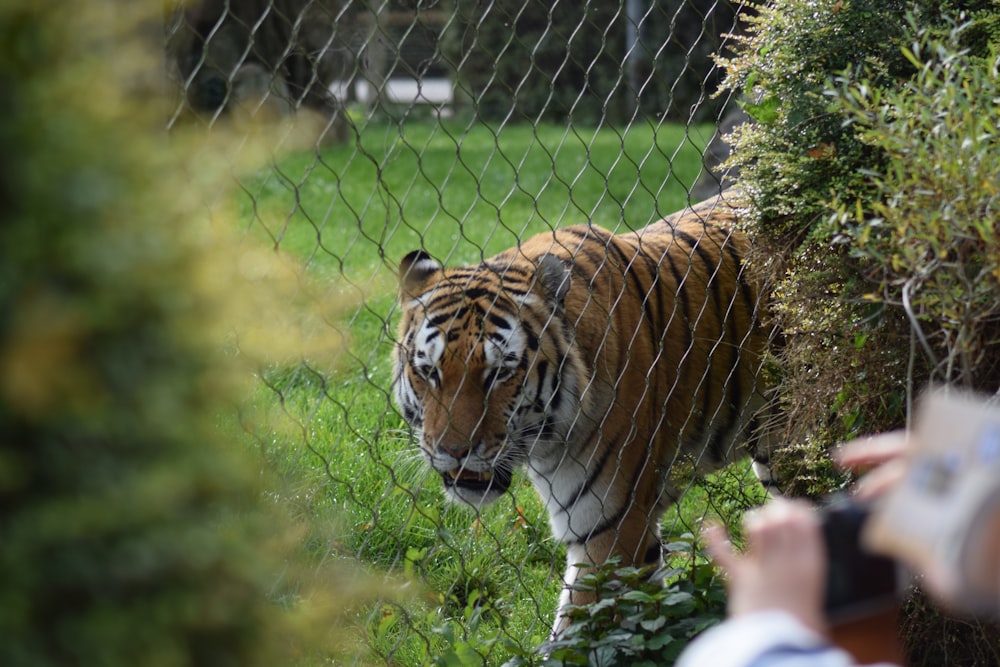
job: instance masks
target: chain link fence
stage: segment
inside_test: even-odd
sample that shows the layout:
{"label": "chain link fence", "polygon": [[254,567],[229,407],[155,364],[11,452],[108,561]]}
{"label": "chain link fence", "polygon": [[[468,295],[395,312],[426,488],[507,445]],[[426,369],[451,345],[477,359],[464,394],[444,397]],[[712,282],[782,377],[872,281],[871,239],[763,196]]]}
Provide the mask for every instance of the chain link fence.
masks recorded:
{"label": "chain link fence", "polygon": [[[585,222],[625,235],[723,191],[725,178],[712,168],[726,153],[719,134],[739,116],[728,98],[713,96],[721,75],[711,59],[741,27],[738,3],[709,0],[624,0],[618,4],[519,1],[369,2],[342,0],[201,0],[168,12],[166,41],[170,70],[177,94],[167,125],[268,121],[276,151],[270,167],[239,176],[238,207],[248,235],[262,239],[328,285],[327,298],[341,303],[343,316],[329,323],[349,341],[335,365],[312,362],[262,371],[261,402],[272,404],[281,424],[255,433],[267,458],[286,480],[285,492],[316,527],[311,539],[318,557],[350,559],[408,581],[403,599],[358,612],[370,653],[386,664],[498,664],[548,638],[563,586],[567,542],[587,544],[588,540],[553,534],[560,494],[538,486],[541,473],[515,474],[498,502],[471,507],[446,501],[447,474],[434,473],[417,441],[422,419],[404,420],[392,350],[413,356],[412,342],[398,335],[397,268],[407,253],[420,249],[417,265],[476,266],[540,234]],[[646,409],[655,413],[651,435],[693,423],[709,441],[715,411],[703,386],[732,384],[746,332],[725,331],[737,317],[742,276],[731,277],[734,295],[722,297],[727,249],[709,262],[696,245],[666,249],[653,286],[608,298],[600,327],[614,336],[613,312],[633,309],[659,321],[656,292],[669,274],[686,304],[671,311],[693,339],[710,315],[720,327],[689,398],[690,414],[664,414],[671,398],[654,384],[616,381],[607,404],[640,406],[621,422],[641,431]],[[695,482],[699,454],[661,474],[658,506],[669,505],[658,533],[669,559],[693,559],[690,535],[704,515],[728,517],[761,500],[762,492],[746,461]],[[655,332],[650,368],[680,363],[696,346],[694,342],[672,359],[666,326]],[[638,475],[624,464],[610,431],[596,440],[614,477]],[[597,272],[619,260],[609,256],[584,258],[551,249],[566,266],[593,262]],[[457,463],[452,479],[486,483],[485,470]],[[279,151],[294,132],[310,131],[310,148]],[[433,662],[433,656],[472,655],[471,662]],[[566,333],[573,345],[586,347],[585,333]],[[619,273],[634,277],[637,255]],[[514,346],[509,335],[499,347],[502,357]],[[593,472],[592,461],[579,459],[576,465]],[[724,205],[696,215],[718,216]],[[504,314],[494,300],[488,313]],[[433,450],[443,436],[423,443]],[[445,411],[457,419],[457,402]],[[571,285],[580,278],[568,267]]]}

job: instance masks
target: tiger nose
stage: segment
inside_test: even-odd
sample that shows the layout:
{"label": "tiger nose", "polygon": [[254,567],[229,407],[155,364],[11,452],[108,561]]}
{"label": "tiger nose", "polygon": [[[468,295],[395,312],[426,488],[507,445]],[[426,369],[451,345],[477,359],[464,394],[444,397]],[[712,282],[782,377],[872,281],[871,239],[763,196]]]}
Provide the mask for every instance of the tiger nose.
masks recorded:
{"label": "tiger nose", "polygon": [[459,461],[460,461],[470,452],[470,446],[466,443],[449,443],[439,442],[437,448],[439,451],[448,455]]}

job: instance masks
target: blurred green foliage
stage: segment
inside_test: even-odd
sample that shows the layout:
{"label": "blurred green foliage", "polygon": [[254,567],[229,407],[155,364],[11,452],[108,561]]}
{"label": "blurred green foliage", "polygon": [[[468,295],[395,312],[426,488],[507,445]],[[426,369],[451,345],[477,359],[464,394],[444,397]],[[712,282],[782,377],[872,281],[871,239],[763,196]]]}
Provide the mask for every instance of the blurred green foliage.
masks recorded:
{"label": "blurred green foliage", "polygon": [[738,2],[711,0],[652,0],[634,5],[639,16],[630,17],[625,3],[556,3],[539,0],[498,0],[488,3],[465,0],[455,0],[456,15],[444,36],[443,50],[453,69],[459,92],[472,98],[477,116],[488,121],[572,123],[579,126],[603,123],[619,127],[634,117],[685,122],[718,119],[724,100],[711,98],[721,77],[711,58],[725,44],[725,35],[738,29]]}
{"label": "blurred green foliage", "polygon": [[[267,291],[267,283],[279,270],[213,228],[205,207],[228,177],[213,159],[192,160],[192,145],[211,154],[208,138],[166,137],[156,100],[161,72],[162,34],[156,26],[160,4],[107,1],[78,4],[71,13],[55,2],[7,2],[0,5],[0,202],[0,555],[0,664],[11,667],[84,665],[88,667],[272,665],[320,652],[336,614],[343,613],[359,579],[328,571],[320,575],[339,606],[300,577],[294,560],[300,533],[279,507],[263,507],[260,466],[242,445],[232,414],[245,389],[242,338],[229,338],[230,352],[222,355],[225,341],[247,318],[230,318],[236,312],[293,301]],[[242,273],[264,275],[247,290],[235,279]],[[253,341],[263,337],[251,331],[246,349],[257,350]]]}

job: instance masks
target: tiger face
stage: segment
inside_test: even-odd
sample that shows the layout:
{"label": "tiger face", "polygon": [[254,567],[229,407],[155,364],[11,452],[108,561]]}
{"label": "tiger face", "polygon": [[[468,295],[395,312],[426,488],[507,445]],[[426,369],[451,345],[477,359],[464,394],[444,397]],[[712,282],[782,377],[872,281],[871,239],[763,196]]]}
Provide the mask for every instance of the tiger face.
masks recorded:
{"label": "tiger face", "polygon": [[446,270],[424,253],[415,250],[401,262],[401,302],[403,313],[395,355],[394,396],[406,422],[416,431],[418,443],[430,466],[441,475],[448,496],[476,506],[494,501],[509,488],[514,470],[535,453],[564,442],[579,404],[569,398],[580,394],[571,360],[555,336],[567,269],[555,258],[545,259],[535,276],[489,266]]}

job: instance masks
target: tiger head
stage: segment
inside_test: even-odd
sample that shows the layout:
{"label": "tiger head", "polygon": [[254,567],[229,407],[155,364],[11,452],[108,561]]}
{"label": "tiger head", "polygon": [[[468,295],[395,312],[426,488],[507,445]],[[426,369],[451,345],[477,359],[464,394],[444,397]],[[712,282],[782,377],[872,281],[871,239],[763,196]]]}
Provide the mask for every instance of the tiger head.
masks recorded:
{"label": "tiger head", "polygon": [[494,501],[508,489],[516,466],[565,440],[570,423],[579,406],[580,376],[564,342],[559,311],[568,287],[569,270],[562,260],[550,255],[534,263],[488,263],[475,267],[446,269],[421,250],[408,254],[400,264],[400,302],[402,314],[394,356],[394,396],[405,420],[416,432],[419,446],[432,468],[442,476],[448,496],[476,506]]}

